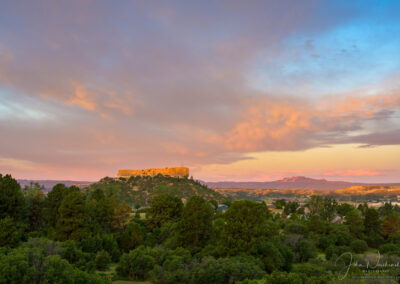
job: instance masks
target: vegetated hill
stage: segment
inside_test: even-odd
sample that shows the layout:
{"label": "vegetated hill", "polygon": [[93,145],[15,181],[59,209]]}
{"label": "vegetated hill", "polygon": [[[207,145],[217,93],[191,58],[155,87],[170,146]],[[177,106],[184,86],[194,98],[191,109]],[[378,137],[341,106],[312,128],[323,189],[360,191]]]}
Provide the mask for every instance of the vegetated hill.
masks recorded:
{"label": "vegetated hill", "polygon": [[265,196],[274,197],[280,197],[298,195],[310,195],[328,193],[331,191],[312,190],[298,189],[255,189],[233,188],[215,188],[215,190],[225,195],[232,197],[233,199],[240,200],[244,199],[251,200],[262,200]]}
{"label": "vegetated hill", "polygon": [[400,186],[391,186],[369,185],[364,185],[360,186],[352,186],[344,189],[328,190],[302,189],[259,189],[229,188],[220,188],[214,189],[223,194],[228,195],[235,199],[247,199],[258,200],[263,197],[267,195],[271,197],[273,196],[298,195],[312,195],[316,194],[331,195],[352,195],[356,196],[369,195],[394,196],[400,195]]}
{"label": "vegetated hill", "polygon": [[400,195],[400,186],[384,186],[372,185],[369,185],[365,186],[353,186],[345,189],[341,189],[332,191],[333,194],[346,195],[386,195],[391,196],[396,195]]}
{"label": "vegetated hill", "polygon": [[48,191],[49,191],[57,184],[63,184],[67,186],[68,187],[74,185],[81,187],[87,186],[93,182],[85,181],[81,181],[61,180],[35,180],[21,179],[17,179],[18,182],[22,188],[26,186],[28,186],[32,183],[37,183],[42,186]]}
{"label": "vegetated hill", "polygon": [[230,198],[192,179],[186,178],[181,178],[159,175],[153,177],[149,176],[139,176],[127,178],[114,178],[106,177],[97,182],[90,185],[84,189],[90,191],[99,188],[103,189],[107,195],[112,195],[116,200],[121,202],[124,201],[131,206],[148,206],[155,195],[163,193],[167,193],[185,200],[195,195],[201,196],[207,200],[216,200],[219,204],[230,199]]}
{"label": "vegetated hill", "polygon": [[[295,177],[288,177],[281,180],[262,182],[232,182],[228,181],[222,182],[206,182],[207,185],[212,188],[239,189],[295,189],[318,190],[333,190],[347,188],[353,186],[360,186],[371,185],[364,183],[356,183],[341,181],[329,181],[325,179],[315,179],[302,176],[297,176]],[[400,186],[400,184],[375,184],[373,185],[392,186]]]}

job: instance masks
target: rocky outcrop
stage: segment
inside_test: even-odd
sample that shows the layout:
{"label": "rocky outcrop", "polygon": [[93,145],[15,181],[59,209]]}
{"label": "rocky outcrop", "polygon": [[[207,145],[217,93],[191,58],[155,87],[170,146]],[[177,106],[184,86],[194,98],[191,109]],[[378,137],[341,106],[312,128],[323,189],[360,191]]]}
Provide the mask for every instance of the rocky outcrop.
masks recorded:
{"label": "rocky outcrop", "polygon": [[155,176],[160,174],[161,175],[175,177],[188,177],[189,175],[189,168],[185,167],[176,167],[172,168],[153,168],[138,170],[125,169],[119,170],[117,176],[119,177],[123,177],[128,178],[132,176]]}

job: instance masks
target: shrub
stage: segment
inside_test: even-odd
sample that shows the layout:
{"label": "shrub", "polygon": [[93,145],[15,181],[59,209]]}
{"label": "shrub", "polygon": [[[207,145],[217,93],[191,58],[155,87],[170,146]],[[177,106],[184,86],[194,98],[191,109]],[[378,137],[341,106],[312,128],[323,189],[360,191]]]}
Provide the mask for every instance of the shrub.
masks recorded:
{"label": "shrub", "polygon": [[2,219],[0,219],[0,229],[1,227],[0,234],[0,246],[15,247],[17,246],[20,241],[21,237],[21,235],[18,229],[16,228],[14,219],[10,217],[6,217]]}
{"label": "shrub", "polygon": [[368,248],[368,247],[367,243],[363,240],[355,240],[351,242],[350,246],[355,253],[364,253]]}
{"label": "shrub", "polygon": [[398,245],[390,243],[382,245],[379,248],[379,252],[385,254],[387,254],[400,253],[400,247]]}
{"label": "shrub", "polygon": [[316,257],[317,253],[315,248],[311,242],[307,240],[301,240],[296,244],[295,253],[295,257],[298,262],[306,262],[310,259]]}
{"label": "shrub", "polygon": [[119,266],[117,267],[117,271],[120,276],[128,277],[134,279],[139,280],[143,280],[149,278],[149,272],[153,269],[155,264],[155,260],[153,256],[149,255],[145,247],[141,246],[134,250],[132,250],[127,254],[123,254],[120,260]]}
{"label": "shrub", "polygon": [[247,279],[261,279],[265,275],[265,271],[262,268],[262,263],[253,257],[249,256],[239,256],[231,258],[224,258],[216,259],[209,257],[204,258],[201,263],[196,264],[191,271],[192,278],[190,283],[200,284],[215,283],[215,284],[222,283],[235,283],[235,282]]}
{"label": "shrub", "polygon": [[301,235],[306,236],[308,232],[307,227],[301,224],[297,223],[289,223],[285,228],[285,232],[291,234],[297,234]]}
{"label": "shrub", "polygon": [[96,267],[99,270],[107,270],[109,265],[111,261],[111,257],[108,252],[107,252],[103,250],[103,251],[98,252],[95,259]]}
{"label": "shrub", "polygon": [[351,252],[351,251],[350,247],[344,246],[329,246],[325,251],[326,256],[325,254],[327,260],[334,260],[333,257],[338,257],[342,255],[342,254],[347,252]]}
{"label": "shrub", "polygon": [[89,237],[84,239],[80,242],[80,246],[83,252],[94,253],[96,253],[103,250],[109,253],[109,254],[114,262],[118,262],[121,253],[119,249],[118,244],[115,238],[110,234],[106,234],[102,235],[98,235],[93,237]]}
{"label": "shrub", "polygon": [[9,254],[0,254],[0,283],[75,283],[108,283],[108,281],[96,275],[87,273],[80,270],[58,255],[54,255],[46,256],[46,254],[38,248],[23,248],[22,247],[9,251]]}
{"label": "shrub", "polygon": [[333,238],[330,236],[323,235],[318,238],[317,244],[318,248],[322,249],[323,250],[327,249],[329,246],[334,245],[335,242]]}
{"label": "shrub", "polygon": [[319,277],[325,274],[326,274],[325,268],[321,266],[315,265],[317,264],[307,263],[300,263],[302,264],[298,264],[294,265],[293,270],[293,272],[298,273],[303,273],[309,277],[314,276]]}

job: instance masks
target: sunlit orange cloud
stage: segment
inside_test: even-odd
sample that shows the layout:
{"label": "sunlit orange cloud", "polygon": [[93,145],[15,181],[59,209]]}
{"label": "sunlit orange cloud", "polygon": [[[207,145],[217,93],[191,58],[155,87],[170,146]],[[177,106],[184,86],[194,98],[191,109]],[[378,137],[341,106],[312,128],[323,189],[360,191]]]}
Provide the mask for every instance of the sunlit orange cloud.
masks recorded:
{"label": "sunlit orange cloud", "polygon": [[76,85],[75,87],[75,91],[74,96],[69,99],[68,103],[77,105],[83,108],[88,110],[93,111],[96,109],[96,104],[93,99],[89,93],[85,88],[83,85]]}
{"label": "sunlit orange cloud", "polygon": [[343,99],[327,99],[313,105],[304,100],[297,100],[287,101],[283,100],[259,99],[248,107],[244,112],[241,120],[234,127],[223,134],[218,134],[211,137],[208,141],[224,144],[228,150],[243,152],[269,150],[299,150],[309,148],[314,146],[313,136],[326,132],[340,131],[344,133],[348,131],[361,130],[363,119],[378,115],[377,119],[389,116],[391,112],[400,108],[400,94],[386,94],[365,97],[356,97],[348,96]]}
{"label": "sunlit orange cloud", "polygon": [[359,97],[354,97],[350,96],[345,98],[338,101],[334,99],[327,99],[324,101],[322,101],[322,105],[325,105],[324,109],[331,112],[333,115],[346,116],[351,116],[366,117],[375,115],[384,110],[397,109],[400,105],[400,94],[384,94],[380,95],[369,96]]}
{"label": "sunlit orange cloud", "polygon": [[[90,90],[84,85],[80,83],[73,83],[73,93],[65,102],[68,104],[76,105],[83,109],[93,112],[97,114],[101,117],[106,119],[113,118],[113,114],[123,114],[127,116],[131,115],[133,112],[132,106],[133,104],[131,98],[128,102],[119,96],[113,91],[108,90],[103,88],[91,89]],[[52,92],[51,90],[47,92],[47,96],[53,97],[58,97],[57,92]],[[137,102],[135,100],[135,105]]]}

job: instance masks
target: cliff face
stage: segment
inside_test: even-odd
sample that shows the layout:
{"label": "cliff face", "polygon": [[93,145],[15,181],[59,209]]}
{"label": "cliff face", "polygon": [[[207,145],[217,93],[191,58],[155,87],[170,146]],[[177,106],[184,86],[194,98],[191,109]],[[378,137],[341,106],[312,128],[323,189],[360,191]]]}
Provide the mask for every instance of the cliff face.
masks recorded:
{"label": "cliff face", "polygon": [[173,168],[154,168],[138,170],[133,170],[127,169],[119,170],[117,176],[120,177],[124,177],[128,178],[132,176],[155,176],[159,174],[167,176],[176,177],[188,177],[189,175],[189,169],[185,167],[175,167]]}

